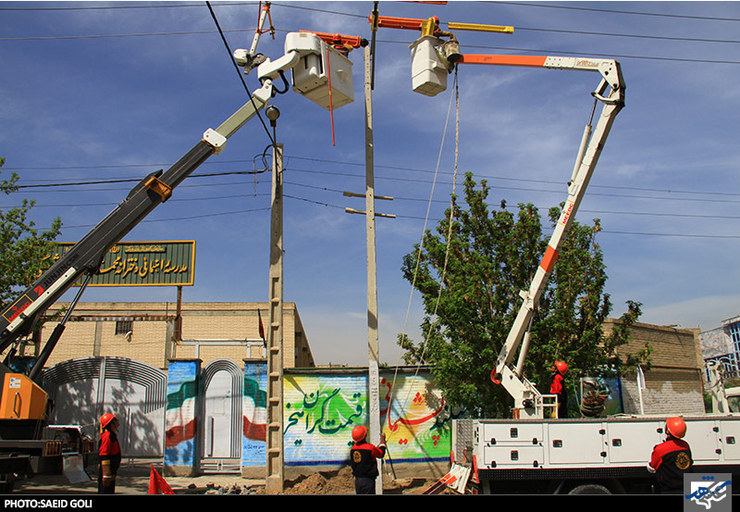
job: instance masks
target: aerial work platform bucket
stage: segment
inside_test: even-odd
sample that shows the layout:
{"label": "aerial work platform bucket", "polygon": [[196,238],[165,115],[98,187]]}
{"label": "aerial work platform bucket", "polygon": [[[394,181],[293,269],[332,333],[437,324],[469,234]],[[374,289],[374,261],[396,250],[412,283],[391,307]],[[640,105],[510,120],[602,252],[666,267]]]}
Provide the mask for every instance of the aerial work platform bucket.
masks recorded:
{"label": "aerial work platform bucket", "polygon": [[431,36],[423,36],[410,45],[412,56],[412,87],[415,92],[429,96],[434,96],[446,90],[447,86],[448,65],[443,59],[438,49],[443,43],[441,39]]}

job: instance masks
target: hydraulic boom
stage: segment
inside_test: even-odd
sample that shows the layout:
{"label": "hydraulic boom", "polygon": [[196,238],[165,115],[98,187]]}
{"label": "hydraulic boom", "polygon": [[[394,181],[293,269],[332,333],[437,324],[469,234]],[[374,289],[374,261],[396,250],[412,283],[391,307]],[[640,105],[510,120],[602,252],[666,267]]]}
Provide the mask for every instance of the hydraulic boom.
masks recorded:
{"label": "hydraulic boom", "polygon": [[[261,88],[254,92],[246,103],[215,129],[208,129],[199,141],[179,160],[166,171],[156,171],[137,184],[117,207],[51,267],[46,271],[14,301],[0,313],[0,353],[31,331],[35,319],[41,315],[80,278],[97,272],[106,252],[130,231],[155,208],[169,198],[176,187],[212,155],[221,151],[229,138],[266,106],[277,91],[272,82],[279,77],[287,83],[283,73],[295,68],[302,59],[313,58],[323,62],[329,55],[326,45],[318,35],[310,33],[291,33],[286,36],[285,55],[274,61],[264,57],[257,68]],[[47,358],[63,329],[63,322],[62,328],[55,331],[50,340],[52,346],[44,349]],[[238,50],[235,54],[236,62],[250,69],[254,61],[240,62],[240,55],[245,52]],[[36,364],[43,368],[43,357]],[[294,88],[300,94],[307,95],[305,91]]]}
{"label": "hydraulic boom", "polygon": [[[374,31],[381,27],[421,31],[421,37],[412,44],[412,86],[414,91],[433,97],[447,88],[447,74],[462,64],[513,66],[596,72],[603,77],[593,93],[594,107],[584,132],[568,186],[568,195],[562,212],[544,255],[528,290],[521,291],[522,304],[489,377],[494,383],[501,384],[514,399],[515,416],[543,418],[545,407],[557,406],[557,396],[543,395],[522,375],[529,342],[529,330],[533,316],[558,258],[558,254],[582,200],[616,116],[624,106],[625,88],[620,65],[616,60],[573,57],[500,55],[473,55],[460,53],[460,46],[454,34],[439,29],[439,20],[436,16],[427,20],[378,16],[376,8],[368,19]],[[459,23],[448,23],[448,29],[513,33],[513,27]],[[602,109],[595,126],[591,126],[598,103]],[[512,362],[518,353],[517,365],[512,369]],[[443,42],[442,37],[450,38]]]}
{"label": "hydraulic boom", "polygon": [[11,304],[0,313],[0,353],[18,338],[28,333],[36,317],[42,313],[83,275],[96,273],[105,253],[153,210],[171,196],[172,190],[213,154],[221,150],[229,137],[269,102],[272,88],[271,81],[267,81],[250,99],[247,103],[216,129],[208,129],[199,142],[165,172],[158,171],[146,177],[132,189],[126,198],[105,218],[39,278]]}
{"label": "hydraulic boom", "polygon": [[[562,245],[573,222],[616,116],[624,106],[625,87],[619,63],[615,60],[562,57],[490,55],[461,55],[456,63],[494,65],[540,67],[544,68],[599,72],[603,77],[593,94],[595,103],[602,103],[601,113],[594,128],[591,118],[585,127],[572,175],[568,183],[568,195],[559,220],[549,241],[548,246],[529,288],[521,292],[522,302],[514,323],[500,352],[491,375],[491,381],[503,385],[515,401],[515,409],[521,417],[543,417],[547,399],[545,395],[541,395],[534,385],[523,376],[523,367],[528,348],[528,332],[534,312],[546,287]],[[510,367],[518,351],[519,355],[516,368]]]}

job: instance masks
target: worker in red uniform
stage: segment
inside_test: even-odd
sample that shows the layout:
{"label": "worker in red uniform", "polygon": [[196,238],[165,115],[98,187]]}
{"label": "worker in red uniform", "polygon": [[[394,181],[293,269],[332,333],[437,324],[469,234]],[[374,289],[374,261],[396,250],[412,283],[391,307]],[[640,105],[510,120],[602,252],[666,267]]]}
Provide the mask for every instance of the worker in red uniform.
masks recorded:
{"label": "worker in red uniform", "polygon": [[661,494],[683,494],[683,475],[692,471],[693,461],[689,444],[683,438],[687,429],[686,424],[681,417],[673,417],[666,420],[665,431],[667,436],[664,442],[654,447],[648,467],[648,471],[656,474],[655,492]]}
{"label": "worker in red uniform", "polygon": [[347,57],[352,49],[352,47],[344,42],[340,34],[335,34],[332,38],[331,46],[344,56]]}
{"label": "worker in red uniform", "polygon": [[440,38],[444,37],[448,37],[452,40],[456,39],[455,35],[451,32],[447,31],[443,31],[440,26],[440,21],[438,17],[434,16],[432,18],[434,25],[432,30],[434,37]]}
{"label": "worker in red uniform", "polygon": [[384,457],[386,450],[386,445],[385,434],[381,434],[379,446],[367,442],[367,428],[358,424],[352,431],[352,436],[354,443],[350,451],[350,462],[353,474],[355,478],[355,486],[356,494],[375,494],[375,482],[379,474],[377,460]]}
{"label": "worker in red uniform", "polygon": [[98,492],[101,494],[114,494],[117,474],[121,461],[121,452],[120,445],[117,438],[117,433],[119,422],[115,415],[110,413],[106,413],[101,416],[100,421],[101,434],[100,438],[99,449],[98,486]]}
{"label": "worker in red uniform", "polygon": [[564,379],[568,369],[567,363],[560,361],[555,361],[553,368],[553,376],[550,388],[550,394],[557,395],[558,403],[558,418],[567,418],[567,391]]}

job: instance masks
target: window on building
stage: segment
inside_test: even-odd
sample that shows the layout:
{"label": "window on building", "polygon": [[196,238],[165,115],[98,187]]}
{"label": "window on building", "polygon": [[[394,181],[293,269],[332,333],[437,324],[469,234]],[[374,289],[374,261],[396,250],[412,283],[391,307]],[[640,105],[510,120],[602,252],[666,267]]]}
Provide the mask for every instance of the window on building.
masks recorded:
{"label": "window on building", "polygon": [[116,335],[125,335],[130,332],[132,332],[133,326],[133,321],[116,321],[115,332]]}

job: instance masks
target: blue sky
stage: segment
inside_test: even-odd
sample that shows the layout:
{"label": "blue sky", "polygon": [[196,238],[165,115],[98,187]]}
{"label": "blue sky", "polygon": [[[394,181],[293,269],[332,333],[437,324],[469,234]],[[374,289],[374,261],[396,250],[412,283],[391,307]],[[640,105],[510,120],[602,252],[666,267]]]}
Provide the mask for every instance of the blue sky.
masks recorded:
{"label": "blue sky", "polygon": [[[443,6],[409,2],[380,2],[380,15],[451,21],[515,26],[513,35],[457,31],[463,53],[553,55],[617,58],[627,83],[626,107],[617,118],[578,216],[581,223],[600,217],[604,230],[597,238],[604,252],[615,317],[624,312],[627,299],[643,302],[643,322],[709,329],[740,313],[739,215],[740,147],[738,143],[740,2],[450,2]],[[76,242],[127,195],[131,183],[55,186],[64,183],[137,179],[157,169],[166,168],[246,101],[246,94],[205,2],[0,2],[0,155],[7,159],[1,177],[19,173],[22,191],[0,199],[0,208],[16,207],[24,196],[38,201],[32,217],[41,228],[60,215],[64,225],[60,241]],[[345,207],[364,210],[364,200],[344,197],[342,191],[364,192],[363,55],[360,49],[349,54],[354,64],[355,102],[334,112],[335,145],[330,113],[291,91],[272,100],[281,112],[276,134],[285,147],[285,300],[297,303],[317,364],[367,364],[365,219],[345,212]],[[377,194],[395,198],[377,203],[377,211],[398,217],[376,219],[381,362],[400,364],[395,336],[402,331],[417,339],[421,302],[400,273],[401,259],[443,215],[454,185],[455,127],[452,88],[432,98],[412,92],[410,45],[419,35],[414,30],[379,30],[373,108]],[[533,202],[543,213],[566,198],[565,188],[599,77],[593,73],[464,65],[458,70],[460,130],[458,152],[458,191],[465,171],[490,182],[491,204]],[[270,174],[237,174],[262,169],[261,155],[270,141],[256,118],[229,141],[225,150],[205,163],[124,240],[196,240],[196,285],[184,289],[184,301],[266,301],[268,296]],[[367,17],[374,2],[281,2],[271,3],[275,40],[263,34],[258,50],[272,59],[282,56],[285,34],[301,29],[371,37]],[[213,2],[212,6],[232,50],[250,46],[258,15],[258,2]],[[84,301],[176,301],[174,288],[89,288]],[[251,91],[259,87],[255,72],[244,77]]]}

